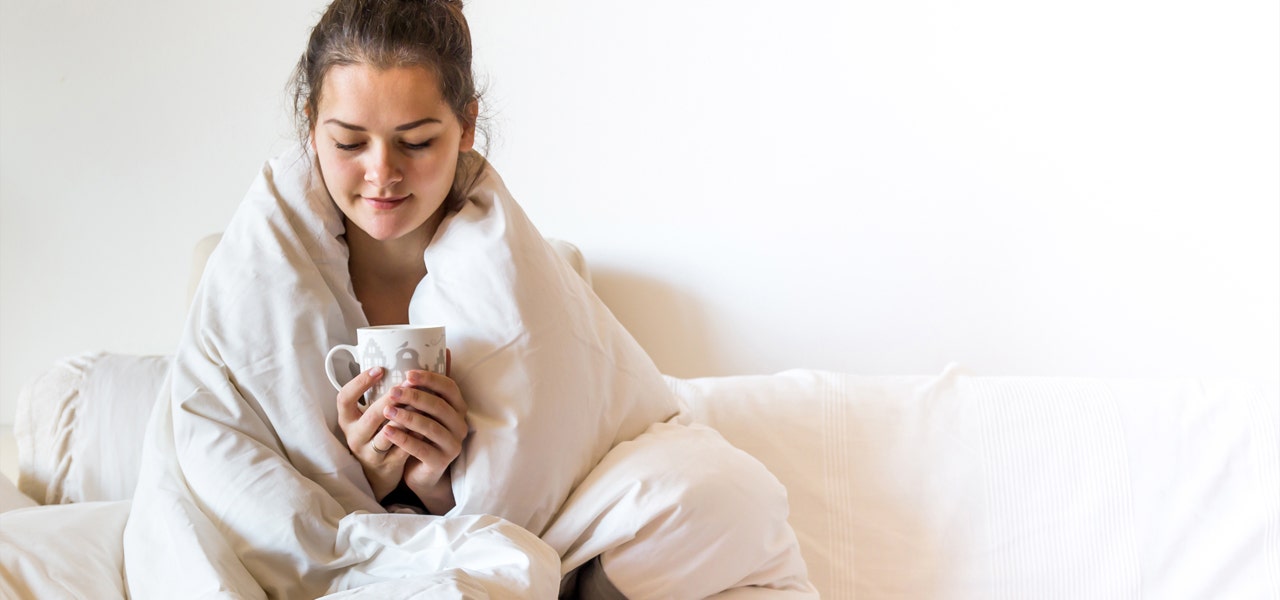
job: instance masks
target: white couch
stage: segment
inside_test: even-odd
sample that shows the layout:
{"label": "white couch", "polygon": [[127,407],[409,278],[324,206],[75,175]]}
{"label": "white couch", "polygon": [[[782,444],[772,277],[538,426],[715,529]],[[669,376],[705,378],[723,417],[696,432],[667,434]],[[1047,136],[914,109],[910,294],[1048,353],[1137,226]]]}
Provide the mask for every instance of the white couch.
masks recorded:
{"label": "white couch", "polygon": [[[769,375],[667,380],[696,417],[763,462],[787,487],[796,530],[814,582],[826,598],[1280,598],[1280,397],[1254,383],[1230,380],[1119,380],[974,376],[957,366],[937,375],[890,377],[798,370]],[[59,576],[67,589],[93,588],[95,598],[119,595],[118,556],[110,535],[118,535],[136,479],[142,429],[167,365],[165,358],[98,353],[67,357],[33,380],[22,393],[14,434],[18,445],[20,495],[6,479],[0,481],[0,542],[0,596],[24,594],[23,580]],[[562,255],[589,277],[577,249],[562,244]]]}

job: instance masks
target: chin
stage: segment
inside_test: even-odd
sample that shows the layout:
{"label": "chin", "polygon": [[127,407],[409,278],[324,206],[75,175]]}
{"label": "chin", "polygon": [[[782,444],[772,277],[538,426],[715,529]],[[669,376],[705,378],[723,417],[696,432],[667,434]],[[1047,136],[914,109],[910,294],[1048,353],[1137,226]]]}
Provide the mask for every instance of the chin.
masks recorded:
{"label": "chin", "polygon": [[364,210],[358,207],[346,214],[348,223],[361,231],[370,238],[379,242],[393,242],[414,235],[422,230],[426,224],[432,220],[433,213],[424,214],[422,207],[403,206],[399,209],[414,208],[419,210],[398,210],[381,213]]}
{"label": "chin", "polygon": [[398,240],[407,236],[417,229],[415,228],[375,228],[365,229],[365,231],[371,238],[381,242],[386,242]]}

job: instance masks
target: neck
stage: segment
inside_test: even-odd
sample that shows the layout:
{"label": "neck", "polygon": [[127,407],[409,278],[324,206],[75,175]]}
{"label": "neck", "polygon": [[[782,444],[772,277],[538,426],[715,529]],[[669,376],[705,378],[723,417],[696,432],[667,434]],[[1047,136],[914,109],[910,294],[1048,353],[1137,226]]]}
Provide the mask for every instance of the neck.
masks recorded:
{"label": "neck", "polygon": [[416,284],[426,274],[423,253],[443,219],[443,211],[439,211],[415,231],[394,240],[376,240],[350,222],[346,222],[346,239],[350,252],[349,271],[354,281],[399,282],[404,285],[410,282]]}

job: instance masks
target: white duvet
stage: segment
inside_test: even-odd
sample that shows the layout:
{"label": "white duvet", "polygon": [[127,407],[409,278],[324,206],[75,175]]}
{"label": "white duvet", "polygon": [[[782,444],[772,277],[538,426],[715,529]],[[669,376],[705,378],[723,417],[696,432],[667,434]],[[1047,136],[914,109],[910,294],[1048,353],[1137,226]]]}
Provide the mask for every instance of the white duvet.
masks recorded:
{"label": "white duvet", "polygon": [[[348,343],[366,320],[349,284],[342,219],[300,152],[270,161],[234,217],[206,269],[162,396],[148,426],[139,481],[123,539],[127,590],[136,598],[377,596],[555,598],[563,575],[604,551],[646,535],[639,527],[681,499],[655,486],[638,492],[620,475],[592,471],[619,443],[642,437],[609,457],[659,473],[667,465],[638,463],[672,458],[646,450],[667,437],[680,452],[703,446],[737,453],[712,431],[679,424],[677,404],[653,363],[568,266],[556,256],[489,169],[461,211],[447,218],[424,255],[429,271],[413,298],[410,321],[446,325],[453,355],[453,374],[469,404],[472,433],[452,472],[457,507],[444,517],[384,513],[336,426],[334,394],[323,372],[324,353],[335,344]],[[755,461],[744,467],[744,485],[768,491],[783,534],[747,547],[739,562],[794,572],[800,557],[786,519],[785,492]],[[695,575],[720,587],[768,583],[710,571]],[[678,545],[699,551],[718,542],[690,529]]]}
{"label": "white duvet", "polygon": [[561,580],[558,556],[535,535],[498,517],[470,515],[446,518],[387,514],[373,497],[359,464],[349,453],[337,430],[333,391],[324,376],[323,354],[336,343],[349,343],[355,328],[368,324],[350,286],[341,216],[311,173],[306,154],[296,152],[270,162],[246,196],[211,257],[195,299],[162,396],[148,426],[139,480],[124,537],[126,584],[136,598],[195,598],[223,594],[235,597],[317,597],[376,583],[455,597],[553,595]]}

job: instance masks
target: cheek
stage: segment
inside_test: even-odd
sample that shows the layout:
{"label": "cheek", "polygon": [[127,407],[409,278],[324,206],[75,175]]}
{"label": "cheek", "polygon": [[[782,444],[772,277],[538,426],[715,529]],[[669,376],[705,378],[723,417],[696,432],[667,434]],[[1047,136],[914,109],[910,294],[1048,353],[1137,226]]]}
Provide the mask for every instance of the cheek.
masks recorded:
{"label": "cheek", "polygon": [[451,183],[453,179],[459,156],[455,146],[446,145],[449,143],[456,143],[456,139],[441,145],[441,146],[430,162],[429,171],[433,179],[438,179],[445,180]]}
{"label": "cheek", "polygon": [[333,193],[340,189],[350,188],[354,178],[359,179],[357,169],[354,161],[344,159],[324,150],[316,153],[323,179],[331,194],[337,196],[339,195]]}
{"label": "cheek", "polygon": [[429,187],[438,187],[441,181],[445,179],[452,181],[451,165],[445,157],[434,153],[430,156],[424,156],[414,160],[405,161],[400,168],[407,182],[411,182],[415,185]]}

